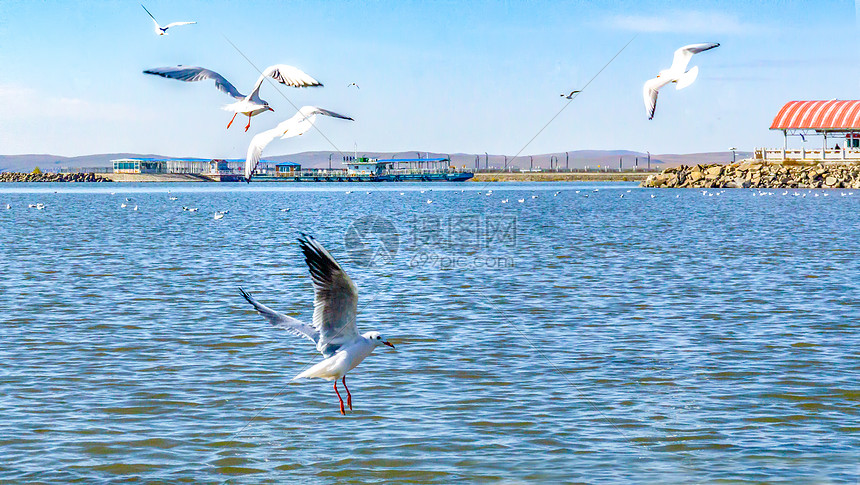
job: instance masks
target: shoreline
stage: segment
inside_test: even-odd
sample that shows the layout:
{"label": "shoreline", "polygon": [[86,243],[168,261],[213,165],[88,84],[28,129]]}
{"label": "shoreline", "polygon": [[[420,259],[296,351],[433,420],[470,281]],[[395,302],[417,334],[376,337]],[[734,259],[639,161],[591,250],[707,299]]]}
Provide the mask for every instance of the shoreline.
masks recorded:
{"label": "shoreline", "polygon": [[[46,173],[38,174],[10,172],[0,173],[0,183],[29,182],[145,182],[161,183],[168,182],[220,182],[217,177],[212,176],[189,174],[136,174],[114,173]],[[464,182],[557,182],[574,181],[597,182],[631,182],[644,181],[650,173],[636,172],[599,172],[595,173],[581,172],[502,172],[498,173],[477,173],[470,179]]]}
{"label": "shoreline", "polygon": [[4,172],[0,174],[0,183],[27,183],[34,182],[38,183],[47,182],[112,182],[109,178],[102,176],[108,174],[80,173],[56,173],[52,172],[34,173]]}
{"label": "shoreline", "polygon": [[644,181],[649,175],[649,173],[639,172],[598,172],[594,173],[584,172],[502,172],[498,173],[475,173],[473,178],[469,179],[468,182],[550,182],[573,181],[602,182],[627,182]]}

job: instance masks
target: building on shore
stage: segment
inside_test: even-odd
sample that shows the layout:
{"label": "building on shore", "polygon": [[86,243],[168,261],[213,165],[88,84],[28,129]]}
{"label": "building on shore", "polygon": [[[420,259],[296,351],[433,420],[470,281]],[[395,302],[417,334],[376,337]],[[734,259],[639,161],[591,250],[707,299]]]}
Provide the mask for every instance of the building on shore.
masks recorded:
{"label": "building on shore", "polygon": [[[782,131],[784,138],[783,147],[779,149],[755,148],[754,158],[758,160],[777,162],[793,161],[798,162],[860,162],[860,100],[830,100],[828,101],[791,101],[785,104],[773,120],[770,129]],[[800,148],[789,147],[789,138],[800,141]],[[807,142],[811,143],[807,149]]]}
{"label": "building on shore", "polygon": [[[112,160],[113,173],[132,174],[183,174],[224,177],[239,176],[243,174],[245,159],[199,159],[193,158],[177,159],[128,158]],[[288,171],[300,170],[302,166],[293,162],[283,162],[278,164],[268,161],[261,161],[257,168],[258,173],[266,175],[274,175],[283,167]]]}
{"label": "building on shore", "polygon": [[293,176],[296,172],[301,170],[301,165],[294,162],[287,161],[275,164],[275,176],[282,177]]}

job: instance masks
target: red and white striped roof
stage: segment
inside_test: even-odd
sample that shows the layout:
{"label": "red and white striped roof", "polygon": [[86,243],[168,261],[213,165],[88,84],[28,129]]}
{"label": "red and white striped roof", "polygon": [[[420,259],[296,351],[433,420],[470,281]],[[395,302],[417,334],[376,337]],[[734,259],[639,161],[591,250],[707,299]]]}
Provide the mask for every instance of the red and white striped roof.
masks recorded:
{"label": "red and white striped roof", "polygon": [[782,130],[789,129],[808,129],[841,131],[860,130],[860,100],[831,100],[829,101],[791,101],[785,104],[774,119],[770,129]]}

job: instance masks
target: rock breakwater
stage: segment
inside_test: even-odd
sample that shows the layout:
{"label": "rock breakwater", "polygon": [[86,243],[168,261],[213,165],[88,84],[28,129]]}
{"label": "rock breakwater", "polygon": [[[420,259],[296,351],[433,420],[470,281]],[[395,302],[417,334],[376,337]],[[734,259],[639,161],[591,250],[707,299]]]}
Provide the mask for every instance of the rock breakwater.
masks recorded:
{"label": "rock breakwater", "polygon": [[662,173],[651,175],[639,185],[644,187],[665,188],[860,188],[860,165],[839,163],[808,165],[788,165],[780,163],[759,163],[759,161],[744,161],[731,164],[716,164],[672,167],[665,169]]}
{"label": "rock breakwater", "polygon": [[7,182],[110,182],[111,180],[93,173],[27,173],[5,172],[0,174],[0,183]]}

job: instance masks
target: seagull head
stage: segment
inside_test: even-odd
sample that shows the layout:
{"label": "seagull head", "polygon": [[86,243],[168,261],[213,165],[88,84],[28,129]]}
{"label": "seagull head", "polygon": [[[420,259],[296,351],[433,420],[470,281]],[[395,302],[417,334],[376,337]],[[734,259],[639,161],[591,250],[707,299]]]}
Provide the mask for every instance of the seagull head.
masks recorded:
{"label": "seagull head", "polygon": [[371,341],[375,346],[384,345],[388,346],[392,348],[396,348],[392,344],[384,339],[379,332],[371,331],[363,335],[363,337]]}

